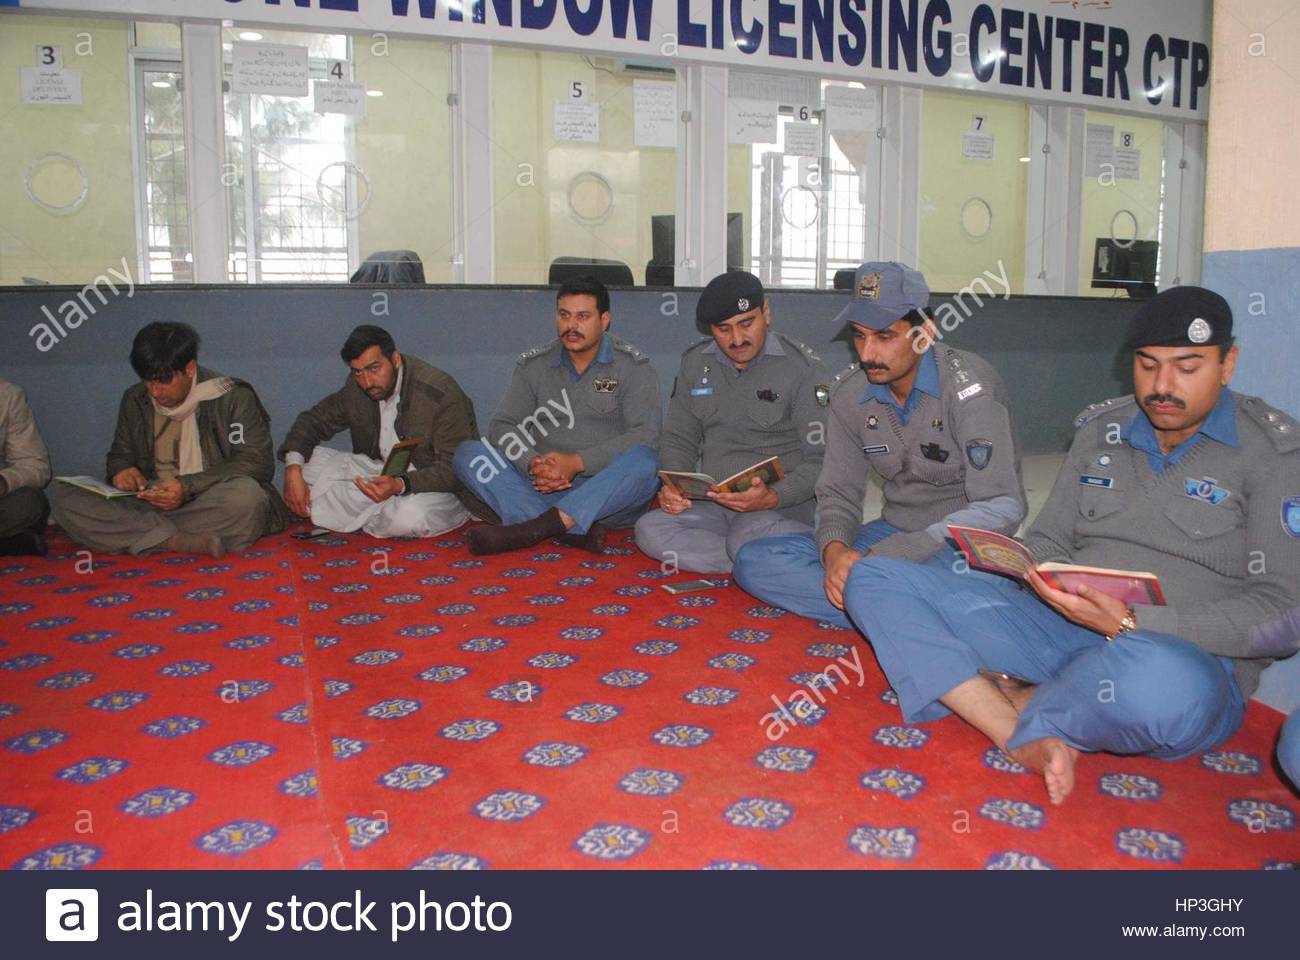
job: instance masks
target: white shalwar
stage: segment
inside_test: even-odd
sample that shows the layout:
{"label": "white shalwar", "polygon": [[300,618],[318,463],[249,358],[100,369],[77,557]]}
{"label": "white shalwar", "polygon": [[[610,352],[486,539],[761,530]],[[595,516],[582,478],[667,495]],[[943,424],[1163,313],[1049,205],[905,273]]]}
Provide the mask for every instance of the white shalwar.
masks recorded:
{"label": "white shalwar", "polygon": [[[471,517],[454,493],[432,492],[393,496],[376,504],[355,485],[353,478],[359,476],[367,478],[381,475],[383,461],[318,445],[303,467],[303,476],[310,489],[312,521],[315,525],[339,532],[352,532],[359,529],[376,538],[438,536],[462,526]],[[400,370],[395,388],[389,399],[379,401],[380,423],[380,454],[385,460],[398,439],[395,426],[404,372]],[[286,456],[286,463],[302,462],[299,454],[291,453]]]}

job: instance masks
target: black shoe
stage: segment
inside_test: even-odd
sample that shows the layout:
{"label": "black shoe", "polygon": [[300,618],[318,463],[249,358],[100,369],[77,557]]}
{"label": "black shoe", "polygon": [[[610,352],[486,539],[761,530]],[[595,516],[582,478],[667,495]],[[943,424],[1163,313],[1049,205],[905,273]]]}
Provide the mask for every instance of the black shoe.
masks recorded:
{"label": "black shoe", "polygon": [[0,539],[0,556],[47,555],[47,545],[43,536],[39,531],[28,530]]}
{"label": "black shoe", "polygon": [[551,508],[537,517],[520,523],[498,526],[480,526],[470,530],[467,536],[470,553],[477,555],[487,555],[506,552],[531,547],[547,539],[564,535],[566,530],[557,508]]}
{"label": "black shoe", "polygon": [[558,539],[564,545],[588,551],[597,554],[603,554],[608,530],[598,523],[593,525],[586,534],[567,533]]}

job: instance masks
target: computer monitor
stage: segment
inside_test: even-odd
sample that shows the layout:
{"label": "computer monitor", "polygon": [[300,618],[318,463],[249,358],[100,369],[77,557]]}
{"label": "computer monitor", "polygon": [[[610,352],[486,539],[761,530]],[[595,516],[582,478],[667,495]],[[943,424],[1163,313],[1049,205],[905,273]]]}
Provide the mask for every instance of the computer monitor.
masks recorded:
{"label": "computer monitor", "polygon": [[1155,241],[1136,240],[1127,245],[1122,245],[1109,238],[1096,238],[1091,287],[1097,289],[1122,289],[1127,291],[1132,299],[1155,296],[1159,244]]}

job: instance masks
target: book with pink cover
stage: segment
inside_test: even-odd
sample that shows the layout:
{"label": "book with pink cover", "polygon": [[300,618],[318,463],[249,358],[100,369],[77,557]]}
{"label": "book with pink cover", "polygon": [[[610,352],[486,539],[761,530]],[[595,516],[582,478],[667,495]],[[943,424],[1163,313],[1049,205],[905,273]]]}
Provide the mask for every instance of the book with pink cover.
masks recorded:
{"label": "book with pink cover", "polygon": [[1078,593],[1080,587],[1086,585],[1128,604],[1167,605],[1156,574],[1147,572],[1125,571],[1051,562],[1038,564],[1025,546],[1012,538],[995,532],[977,528],[949,525],[948,530],[971,565],[976,568],[1025,580],[1031,570],[1036,572],[1053,588],[1071,593]]}

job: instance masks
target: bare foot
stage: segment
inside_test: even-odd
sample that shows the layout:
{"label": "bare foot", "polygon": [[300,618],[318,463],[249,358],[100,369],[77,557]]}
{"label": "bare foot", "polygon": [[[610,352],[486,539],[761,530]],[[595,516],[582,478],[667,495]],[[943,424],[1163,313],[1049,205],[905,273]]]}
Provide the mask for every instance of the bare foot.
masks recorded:
{"label": "bare foot", "polygon": [[1008,752],[1011,757],[1029,769],[1042,774],[1049,798],[1053,805],[1060,805],[1073,789],[1075,780],[1074,768],[1079,752],[1058,738],[1048,737],[1036,740]]}

